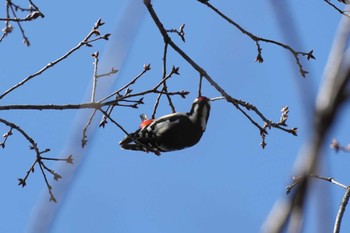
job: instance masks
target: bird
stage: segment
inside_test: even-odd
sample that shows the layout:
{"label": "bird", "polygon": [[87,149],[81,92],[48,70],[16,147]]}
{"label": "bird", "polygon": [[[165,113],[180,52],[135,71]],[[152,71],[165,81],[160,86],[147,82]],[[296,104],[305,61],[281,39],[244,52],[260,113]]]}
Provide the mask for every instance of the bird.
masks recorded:
{"label": "bird", "polygon": [[150,152],[150,151],[158,155],[162,152],[167,152],[181,150],[196,145],[200,140],[206,128],[210,113],[210,99],[204,96],[200,96],[195,99],[189,112],[177,112],[154,119],[148,119],[141,115],[142,121],[139,128],[134,132],[127,135],[119,143],[122,149]]}

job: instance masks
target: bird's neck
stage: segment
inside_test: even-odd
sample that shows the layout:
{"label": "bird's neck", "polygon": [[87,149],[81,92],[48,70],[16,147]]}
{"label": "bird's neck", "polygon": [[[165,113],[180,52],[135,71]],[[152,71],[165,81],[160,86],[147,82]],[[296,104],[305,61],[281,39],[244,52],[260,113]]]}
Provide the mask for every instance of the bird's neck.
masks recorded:
{"label": "bird's neck", "polygon": [[198,104],[194,104],[192,107],[191,111],[188,114],[190,119],[193,123],[193,124],[197,125],[201,127],[202,131],[205,131],[209,114],[210,108],[208,105],[204,104],[200,105]]}

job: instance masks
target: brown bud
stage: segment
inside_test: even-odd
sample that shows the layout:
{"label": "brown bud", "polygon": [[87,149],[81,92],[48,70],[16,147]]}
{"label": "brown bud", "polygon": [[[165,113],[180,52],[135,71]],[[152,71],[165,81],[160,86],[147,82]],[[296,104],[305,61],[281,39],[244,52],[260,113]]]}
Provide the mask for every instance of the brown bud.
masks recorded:
{"label": "brown bud", "polygon": [[264,60],[261,54],[262,53],[259,53],[256,58],[255,61],[255,62],[262,63],[263,63]]}
{"label": "brown bud", "polygon": [[144,64],[143,67],[145,71],[151,70],[151,65],[149,64]]}

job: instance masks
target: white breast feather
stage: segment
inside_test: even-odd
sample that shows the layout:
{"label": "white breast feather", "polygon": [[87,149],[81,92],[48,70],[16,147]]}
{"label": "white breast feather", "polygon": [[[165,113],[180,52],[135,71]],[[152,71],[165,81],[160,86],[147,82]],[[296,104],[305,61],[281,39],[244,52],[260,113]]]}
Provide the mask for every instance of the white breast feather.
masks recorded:
{"label": "white breast feather", "polygon": [[189,117],[193,124],[194,122],[195,124],[196,118],[197,120],[197,115],[199,106],[197,105],[195,105],[193,110],[193,114]]}
{"label": "white breast feather", "polygon": [[205,106],[202,111],[201,123],[201,127],[203,131],[205,131],[207,122],[206,119],[207,121],[206,117],[203,116],[207,116],[208,110],[207,106],[206,108]]}
{"label": "white breast feather", "polygon": [[[206,106],[205,105],[202,109],[200,119],[200,125],[203,131],[205,131],[206,127],[207,121],[206,117],[208,113],[208,107]],[[194,124],[197,119],[198,119],[198,115],[199,111],[198,110],[199,106],[197,104],[194,108],[194,112],[190,117],[190,119]]]}

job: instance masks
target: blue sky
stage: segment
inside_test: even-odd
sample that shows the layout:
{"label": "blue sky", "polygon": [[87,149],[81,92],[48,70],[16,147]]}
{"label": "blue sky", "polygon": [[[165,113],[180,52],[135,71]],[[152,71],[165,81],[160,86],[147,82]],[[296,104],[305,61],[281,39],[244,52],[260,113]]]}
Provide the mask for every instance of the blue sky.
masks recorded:
{"label": "blue sky", "polygon": [[[166,153],[159,157],[145,153],[121,150],[117,144],[125,135],[110,123],[104,129],[91,126],[87,148],[80,149],[81,127],[85,124],[88,111],[17,111],[1,112],[1,117],[18,124],[37,141],[40,149],[51,148],[50,156],[60,158],[72,153],[76,161],[73,166],[57,163],[47,163],[64,177],[58,183],[50,179],[59,203],[50,203],[45,184],[38,168],[30,175],[26,188],[17,187],[17,178],[23,177],[36,156],[28,148],[27,142],[16,132],[9,140],[5,149],[0,151],[0,180],[2,187],[0,206],[0,232],[121,232],[126,233],[155,232],[258,232],[276,200],[285,195],[285,186],[290,185],[293,165],[308,136],[312,109],[305,102],[314,100],[340,18],[339,14],[322,1],[288,1],[291,16],[295,24],[295,31],[287,24],[288,12],[276,12],[273,1],[221,1],[212,3],[247,30],[259,36],[287,43],[297,50],[307,52],[313,49],[317,60],[302,63],[309,72],[306,79],[301,78],[292,56],[288,51],[274,45],[262,43],[264,63],[255,63],[256,51],[255,43],[197,1],[153,1],[154,7],[166,28],[177,28],[185,22],[186,44],[173,34],[173,40],[213,77],[231,96],[255,104],[270,120],[279,121],[281,107],[288,105],[290,110],[288,123],[290,127],[298,127],[299,136],[295,137],[277,130],[269,131],[266,149],[261,149],[259,132],[239,111],[223,101],[213,102],[207,129],[201,141],[196,146],[182,151]],[[84,38],[99,17],[106,23],[100,31],[113,34],[108,42],[99,41],[91,48],[83,48],[62,62],[1,100],[1,104],[52,104],[81,103],[90,99],[93,70],[91,52],[100,51],[101,59],[100,72],[108,71],[113,67],[121,71],[115,76],[98,82],[99,96],[105,96],[117,89],[141,72],[144,64],[151,63],[152,69],[135,87],[135,91],[148,89],[158,82],[162,74],[162,62],[163,40],[141,1],[134,0],[112,1],[104,0],[94,4],[84,4],[77,2],[36,2],[46,17],[23,25],[32,45],[28,48],[23,45],[18,26],[0,45],[2,75],[0,89],[1,93],[63,54]],[[328,194],[319,198],[311,197],[308,203],[305,232],[330,232],[344,191],[338,187],[316,181],[317,191]],[[179,56],[169,49],[168,67],[179,66],[181,75],[170,80],[169,85],[173,91],[185,89],[191,92],[186,99],[174,98],[178,111],[188,111],[196,95],[198,74]],[[347,171],[350,160],[348,154],[337,154],[325,144],[322,176],[330,176],[347,185],[350,181]],[[129,131],[135,130],[139,123],[139,113],[151,114],[156,95],[145,97],[145,105],[137,109],[117,109],[112,116]],[[329,144],[335,136],[343,145],[349,142],[346,105],[329,137]],[[205,81],[202,94],[214,98],[220,94]],[[159,116],[171,112],[164,100],[159,109]],[[344,232],[350,229],[350,223],[345,221],[342,228]],[[287,26],[288,37],[281,31],[280,24]],[[320,221],[318,211],[328,216]],[[1,133],[8,129],[0,126]],[[350,215],[346,211],[345,220]]]}

